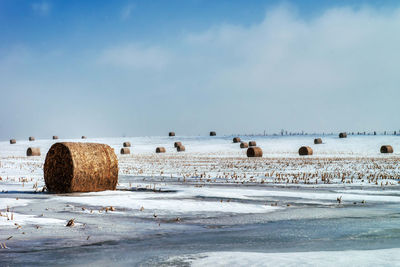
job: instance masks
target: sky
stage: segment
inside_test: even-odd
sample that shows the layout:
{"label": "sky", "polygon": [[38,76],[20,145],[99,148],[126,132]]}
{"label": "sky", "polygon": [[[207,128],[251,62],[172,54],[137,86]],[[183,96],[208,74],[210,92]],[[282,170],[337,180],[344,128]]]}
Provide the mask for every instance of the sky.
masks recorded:
{"label": "sky", "polygon": [[0,91],[2,98],[0,105],[0,139],[36,137],[45,139],[57,134],[61,138],[121,136],[160,136],[174,130],[177,135],[206,135],[213,129],[220,135],[239,133],[277,133],[282,129],[295,132],[379,131],[400,129],[400,115],[398,104],[400,97],[400,3],[396,1],[310,1],[178,0],[130,1],[75,1],[52,1],[0,0]]}

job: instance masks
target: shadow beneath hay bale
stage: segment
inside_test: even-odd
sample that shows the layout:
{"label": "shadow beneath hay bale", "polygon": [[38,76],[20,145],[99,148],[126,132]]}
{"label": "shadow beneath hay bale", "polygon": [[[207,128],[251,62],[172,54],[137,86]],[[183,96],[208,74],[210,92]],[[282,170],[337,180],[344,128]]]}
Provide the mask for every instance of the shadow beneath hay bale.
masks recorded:
{"label": "shadow beneath hay bale", "polygon": [[36,195],[41,194],[50,194],[49,192],[45,191],[23,191],[12,190],[8,191],[1,191],[0,194],[32,194]]}
{"label": "shadow beneath hay bale", "polygon": [[139,192],[147,192],[164,193],[175,193],[179,191],[177,190],[170,190],[158,189],[140,188],[133,187],[129,189],[118,189],[115,191],[122,191]]}

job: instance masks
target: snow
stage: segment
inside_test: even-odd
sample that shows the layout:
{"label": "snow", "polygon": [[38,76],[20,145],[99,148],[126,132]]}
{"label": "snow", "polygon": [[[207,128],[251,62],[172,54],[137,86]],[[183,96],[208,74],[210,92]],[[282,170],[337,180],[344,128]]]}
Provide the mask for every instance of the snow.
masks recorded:
{"label": "snow", "polygon": [[30,200],[25,199],[9,198],[0,198],[0,209],[3,209],[16,207],[21,206],[25,206],[29,204]]}
{"label": "snow", "polygon": [[92,194],[94,193],[84,194],[78,197],[58,197],[53,200],[68,203],[79,203],[80,205],[99,206],[110,206],[135,210],[138,210],[142,208],[153,211],[178,214],[187,213],[215,212],[226,213],[263,213],[270,212],[277,209],[277,207],[262,205],[228,202],[198,200],[192,199],[193,195],[185,194],[169,194],[163,197],[157,196],[153,193],[131,192],[112,192],[112,194]]}
{"label": "snow", "polygon": [[190,263],[192,267],[201,266],[297,266],[374,266],[400,266],[400,248],[392,249],[370,250],[327,251],[303,252],[277,253],[236,252],[212,252],[182,257],[174,257],[169,261],[181,261],[186,263]]}
{"label": "snow", "polygon": [[9,226],[14,227],[17,225],[54,225],[52,224],[65,225],[67,222],[63,220],[52,218],[40,217],[33,215],[28,215],[17,213],[11,212],[1,215],[0,218],[0,226]]}
{"label": "snow", "polygon": [[[181,141],[186,147],[186,154],[205,154],[215,156],[238,156],[245,157],[245,150],[239,149],[239,144],[232,143],[232,136],[205,137],[199,136],[195,137],[183,136],[178,136],[174,137],[129,137],[107,138],[69,139],[50,140],[46,139],[42,139],[34,141],[18,140],[16,144],[11,144],[7,141],[0,142],[0,156],[14,156],[16,161],[21,162],[28,161],[25,157],[27,147],[40,147],[42,155],[38,159],[44,158],[51,145],[56,142],[92,142],[109,144],[118,154],[124,140],[132,143],[131,153],[135,155],[154,153],[156,147],[163,146],[167,149],[167,154],[175,154],[177,153],[173,146],[174,141]],[[370,136],[349,136],[348,138],[340,139],[336,135],[316,136],[308,136],[241,136],[242,141],[247,141],[254,140],[263,150],[264,157],[297,157],[300,146],[306,145],[312,147],[314,152],[314,156],[324,156],[328,157],[332,156],[349,157],[363,156],[376,157],[387,157],[380,153],[380,146],[389,144],[393,146],[395,152],[390,156],[400,156],[400,150],[396,149],[400,146],[400,137],[390,135]],[[319,145],[314,145],[313,139],[320,136],[324,143]]]}
{"label": "snow", "polygon": [[33,224],[37,225],[50,224],[65,224],[66,221],[52,218],[40,217],[33,215],[27,215],[14,212],[15,208],[23,206],[27,206],[32,200],[25,199],[9,198],[0,198],[0,210],[6,210],[1,213],[0,220],[0,226],[9,226]]}

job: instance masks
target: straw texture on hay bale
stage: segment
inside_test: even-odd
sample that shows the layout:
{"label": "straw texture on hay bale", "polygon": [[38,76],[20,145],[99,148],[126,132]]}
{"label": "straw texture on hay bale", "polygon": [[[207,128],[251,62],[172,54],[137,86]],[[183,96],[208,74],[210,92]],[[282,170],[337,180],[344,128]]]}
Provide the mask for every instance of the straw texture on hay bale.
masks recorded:
{"label": "straw texture on hay bale", "polygon": [[322,144],[322,139],[321,138],[318,138],[314,139],[314,144]]}
{"label": "straw texture on hay bale", "polygon": [[311,155],[313,154],[313,149],[312,151],[311,147],[306,146],[302,146],[299,150],[299,152],[298,150],[300,156]]}
{"label": "straw texture on hay bale", "polygon": [[124,142],[123,145],[123,147],[131,147],[131,143],[129,142]]}
{"label": "straw texture on hay bale", "polygon": [[174,145],[175,148],[179,146],[182,146],[182,143],[180,142],[175,142]]}
{"label": "straw texture on hay bale", "polygon": [[215,131],[211,131],[210,134],[210,136],[216,136],[216,132]]}
{"label": "straw texture on hay bale", "polygon": [[59,139],[58,136],[53,136],[52,139],[55,140]]}
{"label": "straw texture on hay bale", "polygon": [[185,151],[185,146],[181,145],[180,144],[177,148],[177,151],[180,152]]}
{"label": "straw texture on hay bale", "polygon": [[248,148],[249,146],[247,142],[241,142],[240,147],[240,148],[244,149],[242,148]]}
{"label": "straw texture on hay bale", "polygon": [[166,151],[167,150],[163,147],[157,147],[156,149],[156,153],[165,153]]}
{"label": "straw texture on hay bale", "polygon": [[122,148],[121,147],[120,153],[123,154],[130,154],[130,149],[126,147]]}
{"label": "straw texture on hay bale", "polygon": [[172,137],[170,136],[175,136],[175,132],[169,132],[169,136]]}
{"label": "straw texture on hay bale", "polygon": [[118,160],[116,155],[111,147],[105,144],[87,143],[61,142],[63,143],[55,143],[48,152],[45,160],[44,169],[44,177],[47,188],[49,192],[60,193],[83,192],[110,190],[115,190],[118,180]]}
{"label": "straw texture on hay bale", "polygon": [[35,141],[35,138],[32,136],[30,136],[29,139],[29,141]]}
{"label": "straw texture on hay bale", "polygon": [[10,139],[10,144],[16,144],[16,140],[14,139]]}
{"label": "straw texture on hay bale", "polygon": [[233,143],[238,143],[242,140],[238,137],[234,137],[233,139]]}
{"label": "straw texture on hay bale", "polygon": [[261,148],[257,147],[249,147],[247,150],[247,157],[262,157],[263,153]]}
{"label": "straw texture on hay bale", "polygon": [[36,148],[30,147],[27,149],[26,155],[27,153],[27,156],[39,156],[41,155],[40,148]]}
{"label": "straw texture on hay bale", "polygon": [[256,146],[256,142],[254,141],[249,141],[248,145],[251,147],[252,147]]}
{"label": "straw texture on hay bale", "polygon": [[345,132],[343,132],[339,134],[339,138],[347,138],[347,133]]}
{"label": "straw texture on hay bale", "polygon": [[382,146],[381,147],[380,152],[383,153],[393,153],[393,149],[391,145],[384,145]]}

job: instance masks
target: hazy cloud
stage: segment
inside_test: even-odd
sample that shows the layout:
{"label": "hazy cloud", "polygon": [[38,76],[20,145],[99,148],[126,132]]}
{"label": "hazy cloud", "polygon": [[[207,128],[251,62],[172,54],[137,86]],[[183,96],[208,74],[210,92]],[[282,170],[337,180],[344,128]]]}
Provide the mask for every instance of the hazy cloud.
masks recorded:
{"label": "hazy cloud", "polygon": [[48,15],[50,13],[51,7],[49,3],[45,2],[36,2],[38,3],[34,3],[31,5],[32,9],[34,12],[35,13],[42,16]]}
{"label": "hazy cloud", "polygon": [[131,5],[124,6],[122,9],[121,14],[121,18],[122,20],[126,20],[130,18],[133,11],[135,7],[133,4],[129,4]]}
{"label": "hazy cloud", "polygon": [[124,45],[108,48],[101,52],[99,60],[100,63],[106,65],[110,65],[114,67],[131,68],[136,70],[139,69],[160,70],[167,65],[169,60],[169,56],[168,52],[161,48],[157,47],[146,46],[140,45],[135,45],[127,44],[129,45]]}

